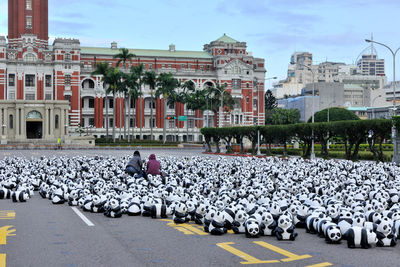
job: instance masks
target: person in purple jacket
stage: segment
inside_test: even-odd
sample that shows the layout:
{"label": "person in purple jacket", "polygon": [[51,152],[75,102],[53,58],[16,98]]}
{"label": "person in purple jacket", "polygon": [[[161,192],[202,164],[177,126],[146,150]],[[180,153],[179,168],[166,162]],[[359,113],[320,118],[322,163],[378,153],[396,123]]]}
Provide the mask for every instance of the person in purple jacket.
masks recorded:
{"label": "person in purple jacket", "polygon": [[147,163],[147,174],[150,174],[154,176],[156,175],[160,175],[160,163],[156,158],[155,154],[151,154],[149,157],[149,161]]}

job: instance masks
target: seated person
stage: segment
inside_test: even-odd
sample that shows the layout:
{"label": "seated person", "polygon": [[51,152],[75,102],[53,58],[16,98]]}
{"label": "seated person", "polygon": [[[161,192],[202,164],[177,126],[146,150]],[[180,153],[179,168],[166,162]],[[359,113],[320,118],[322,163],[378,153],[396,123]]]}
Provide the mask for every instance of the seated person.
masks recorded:
{"label": "seated person", "polygon": [[142,167],[143,165],[139,151],[135,151],[134,154],[133,158],[129,161],[125,170],[126,172],[132,176],[136,174],[138,174],[138,177],[142,177],[143,175]]}
{"label": "seated person", "polygon": [[156,175],[160,175],[160,163],[156,158],[155,154],[151,154],[149,157],[149,161],[147,163],[147,174],[150,174],[154,176]]}

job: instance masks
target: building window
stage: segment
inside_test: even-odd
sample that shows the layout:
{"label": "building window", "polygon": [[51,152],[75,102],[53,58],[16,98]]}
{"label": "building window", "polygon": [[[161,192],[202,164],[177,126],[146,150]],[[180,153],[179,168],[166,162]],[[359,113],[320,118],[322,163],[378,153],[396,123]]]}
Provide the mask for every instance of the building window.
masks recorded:
{"label": "building window", "polygon": [[133,118],[131,118],[130,121],[130,126],[131,128],[134,127],[135,123],[135,119]]}
{"label": "building window", "polygon": [[191,64],[188,64],[188,69],[191,69]]}
{"label": "building window", "polygon": [[59,127],[59,115],[55,115],[55,129],[58,129]]}
{"label": "building window", "polygon": [[25,100],[35,100],[35,94],[33,93],[26,93],[25,96]]}
{"label": "building window", "polygon": [[34,87],[35,85],[35,75],[27,74],[29,75],[25,75],[25,86],[28,87]]}
{"label": "building window", "polygon": [[9,128],[12,129],[13,129],[13,115],[9,115]]}
{"label": "building window", "polygon": [[94,118],[89,118],[89,126],[94,126]]}
{"label": "building window", "polygon": [[113,99],[109,99],[109,108],[113,109],[114,107],[114,103]]}
{"label": "building window", "polygon": [[112,117],[111,119],[110,117],[109,122],[109,127],[113,127],[113,122],[114,122]]}
{"label": "building window", "polygon": [[165,68],[165,64],[162,64],[162,68]]}
{"label": "building window", "polygon": [[136,108],[136,102],[134,98],[131,98],[130,101],[130,107],[132,108]]}
{"label": "building window", "polygon": [[241,80],[239,79],[232,79],[232,89],[240,89],[241,87]]}
{"label": "building window", "polygon": [[194,120],[193,119],[189,119],[188,122],[188,128],[194,128]]}
{"label": "building window", "polygon": [[26,16],[26,29],[32,29],[32,16]]}
{"label": "building window", "polygon": [[152,107],[154,110],[155,106],[155,101],[150,101],[148,102],[150,110]]}
{"label": "building window", "polygon": [[65,75],[65,86],[71,86],[71,76],[69,75]]}
{"label": "building window", "polygon": [[174,109],[175,107],[175,103],[173,102],[171,103],[169,103],[168,106],[169,109]]}
{"label": "building window", "polygon": [[201,72],[202,71],[204,70],[204,66],[202,64],[200,67]]}
{"label": "building window", "polygon": [[94,108],[94,99],[93,98],[89,98],[89,108]]}
{"label": "building window", "polygon": [[82,110],[83,109],[85,105],[84,104],[85,102],[83,98],[81,101]]}
{"label": "building window", "polygon": [[168,125],[169,123],[169,128],[175,128],[175,120],[169,120]]}
{"label": "building window", "polygon": [[45,100],[52,100],[52,94],[50,93],[46,93],[45,96]]}
{"label": "building window", "polygon": [[8,85],[14,87],[15,85],[15,74],[9,74],[8,78],[9,76]]}
{"label": "building window", "polygon": [[253,106],[256,107],[257,105],[257,99],[253,99]]}
{"label": "building window", "polygon": [[32,10],[32,0],[26,0],[26,10]]}
{"label": "building window", "polygon": [[211,70],[210,69],[210,65],[207,65],[206,68],[207,71]]}
{"label": "building window", "polygon": [[170,64],[169,63],[168,68],[172,68],[172,65]]}
{"label": "building window", "polygon": [[46,75],[45,78],[45,86],[47,87],[51,87],[51,75]]}
{"label": "building window", "polygon": [[185,69],[185,64],[181,64],[181,68],[184,69]]}
{"label": "building window", "polygon": [[70,62],[72,59],[72,57],[70,53],[66,53],[65,56],[65,61]]}
{"label": "building window", "polygon": [[153,65],[151,64],[149,64],[149,69],[153,69]]}

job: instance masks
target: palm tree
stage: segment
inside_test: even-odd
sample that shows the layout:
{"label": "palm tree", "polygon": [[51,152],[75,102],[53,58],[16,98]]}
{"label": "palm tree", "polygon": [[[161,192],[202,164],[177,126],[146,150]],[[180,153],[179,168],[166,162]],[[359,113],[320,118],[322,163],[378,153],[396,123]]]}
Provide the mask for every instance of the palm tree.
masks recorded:
{"label": "palm tree", "polygon": [[[225,90],[225,87],[217,83],[215,87],[208,87],[206,90],[206,94],[210,100],[211,100],[212,104],[211,108],[215,115],[218,112],[221,105],[221,94],[222,92],[223,102],[223,106],[221,109],[223,112],[223,109],[228,110],[233,108],[236,102],[228,91]],[[222,114],[219,114],[219,115],[221,119]]]}
{"label": "palm tree", "polygon": [[153,105],[154,101],[153,96],[153,90],[155,89],[157,80],[156,73],[153,71],[148,71],[144,73],[144,75],[143,80],[145,84],[149,85],[150,89],[151,100],[150,119],[150,140],[153,140]]}
{"label": "palm tree", "polygon": [[137,82],[138,78],[136,74],[137,73],[132,70],[132,66],[130,73],[125,76],[125,82],[127,89],[128,87],[128,92],[127,94],[128,96],[126,101],[129,102],[125,105],[128,107],[128,142],[130,142],[130,128],[131,110],[130,103],[133,98],[134,102],[133,100],[134,104],[139,97],[140,95],[139,87]]}
{"label": "palm tree", "polygon": [[116,114],[115,110],[116,102],[116,95],[117,91],[121,90],[122,84],[122,74],[117,67],[113,67],[109,68],[105,77],[105,80],[108,85],[109,83],[109,89],[108,87],[107,93],[113,92],[113,110],[114,108],[113,117],[114,117],[113,122],[113,141],[115,144],[115,130]]}
{"label": "palm tree", "polygon": [[[105,81],[105,77],[108,71],[109,67],[110,66],[106,63],[102,62],[98,62],[95,66],[95,71],[92,72],[92,75],[100,75],[103,77],[101,78],[104,83],[104,85],[106,85]],[[107,92],[105,95],[105,99],[106,117],[105,122],[106,120],[106,126],[105,124],[106,130],[106,139],[108,139],[109,131],[108,111],[108,101]],[[103,112],[102,110],[101,112]]]}
{"label": "palm tree", "polygon": [[173,77],[172,73],[161,73],[158,78],[156,93],[156,98],[157,98],[162,95],[164,99],[164,108],[163,106],[164,111],[163,136],[163,141],[165,144],[166,140],[166,118],[167,102],[172,102],[177,98],[176,95],[175,90],[178,86],[179,84],[178,80]]}
{"label": "palm tree", "polygon": [[126,61],[130,60],[137,55],[130,53],[128,49],[126,48],[120,48],[120,53],[117,54],[113,56],[113,58],[117,58],[119,59],[116,65],[116,67],[119,67],[120,63],[123,62],[123,68],[126,69]]}
{"label": "palm tree", "polygon": [[[144,66],[145,65],[141,64],[137,66],[133,66],[131,69],[131,71],[135,73],[137,77],[137,83],[139,88],[140,94],[141,96],[142,94],[142,86],[144,82],[143,81],[144,70]],[[140,96],[139,107],[139,118],[140,136],[140,140],[142,140],[142,133],[143,123],[142,116],[143,118],[142,109],[142,100]]]}
{"label": "palm tree", "polygon": [[190,99],[191,101],[191,96],[195,91],[196,90],[195,85],[192,80],[187,80],[189,81],[184,82],[182,86],[183,91],[180,94],[179,99],[181,103],[185,104],[186,108],[186,112],[187,118],[186,125],[187,137],[186,142],[189,142],[189,115],[188,117],[189,110],[188,106]]}

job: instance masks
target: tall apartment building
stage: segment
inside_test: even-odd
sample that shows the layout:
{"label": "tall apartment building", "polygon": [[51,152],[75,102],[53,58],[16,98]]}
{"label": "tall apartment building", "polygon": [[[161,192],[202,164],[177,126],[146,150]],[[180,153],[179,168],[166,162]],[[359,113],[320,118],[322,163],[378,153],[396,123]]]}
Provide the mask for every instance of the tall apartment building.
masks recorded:
{"label": "tall apartment building", "polygon": [[371,76],[385,76],[385,64],[384,59],[379,59],[378,60],[377,55],[371,54],[369,55],[362,55],[361,59],[357,62],[357,66],[358,66],[360,70],[362,75]]}
{"label": "tall apartment building", "polygon": [[[8,43],[4,36],[0,36],[0,108],[1,138],[13,142],[22,142],[28,139],[45,139],[49,141],[75,134],[79,124],[86,127],[92,126],[91,133],[99,137],[106,135],[105,111],[108,106],[110,128],[114,123],[116,128],[131,127],[137,137],[138,127],[143,126],[143,136],[150,138],[150,124],[154,125],[153,137],[158,140],[162,137],[164,117],[170,115],[177,116],[188,115],[187,122],[172,120],[167,121],[167,139],[172,140],[201,140],[200,128],[206,125],[215,126],[264,124],[264,97],[265,67],[264,59],[254,57],[248,52],[246,43],[237,41],[224,34],[222,37],[205,45],[203,51],[188,51],[176,50],[173,44],[166,50],[138,49],[128,49],[137,56],[120,69],[127,69],[131,66],[143,64],[146,70],[152,70],[157,73],[170,72],[178,79],[184,82],[190,80],[200,89],[209,86],[213,86],[218,83],[225,86],[225,90],[229,91],[238,104],[231,110],[222,114],[205,114],[199,110],[187,112],[183,103],[176,103],[163,110],[163,99],[151,98],[150,89],[145,87],[141,98],[125,107],[122,95],[117,95],[113,106],[112,95],[108,95],[109,102],[104,101],[106,95],[101,76],[91,74],[97,62],[105,62],[114,67],[118,60],[113,58],[119,51],[116,43],[112,43],[110,47],[82,47],[78,39],[65,39],[57,38],[52,45],[48,45],[48,0],[9,0]],[[127,121],[126,115],[130,109],[131,121]],[[185,133],[186,127],[190,128],[190,134]],[[154,118],[149,117],[153,108]]]}

